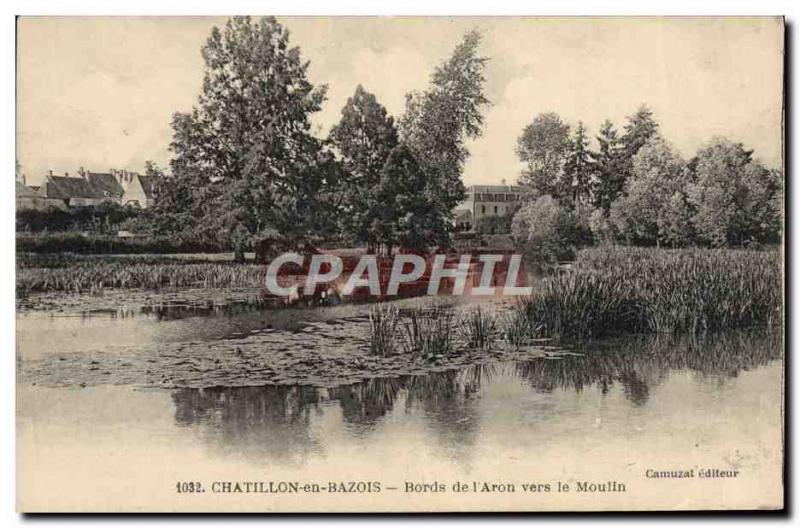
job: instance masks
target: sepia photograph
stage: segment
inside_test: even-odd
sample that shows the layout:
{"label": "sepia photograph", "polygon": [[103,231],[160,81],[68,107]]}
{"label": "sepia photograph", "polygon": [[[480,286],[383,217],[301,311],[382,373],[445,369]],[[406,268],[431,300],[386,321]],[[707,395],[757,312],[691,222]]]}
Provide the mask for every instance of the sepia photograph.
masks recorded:
{"label": "sepia photograph", "polygon": [[781,511],[785,509],[785,145],[785,22],[782,16],[20,16],[15,19],[15,356],[16,511],[23,513],[164,512],[360,513]]}

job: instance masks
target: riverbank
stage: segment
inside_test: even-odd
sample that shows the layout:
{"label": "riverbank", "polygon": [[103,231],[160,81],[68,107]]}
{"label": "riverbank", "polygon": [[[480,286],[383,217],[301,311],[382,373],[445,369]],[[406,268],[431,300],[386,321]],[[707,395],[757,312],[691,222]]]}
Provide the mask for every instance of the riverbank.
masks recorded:
{"label": "riverbank", "polygon": [[544,279],[532,295],[520,304],[517,314],[519,330],[532,336],[568,338],[597,338],[612,335],[639,333],[693,334],[754,326],[780,326],[782,322],[783,287],[782,253],[774,250],[764,251],[693,249],[672,250],[651,248],[614,247],[583,249],[568,270]]}

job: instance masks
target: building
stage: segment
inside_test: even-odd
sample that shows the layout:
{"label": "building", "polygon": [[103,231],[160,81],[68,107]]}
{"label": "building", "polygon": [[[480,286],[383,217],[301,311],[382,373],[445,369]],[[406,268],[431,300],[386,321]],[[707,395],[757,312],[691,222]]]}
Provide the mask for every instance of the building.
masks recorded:
{"label": "building", "polygon": [[39,187],[30,186],[26,185],[26,177],[18,171],[16,175],[15,188],[15,201],[17,210],[46,210],[52,207],[62,209],[66,209],[66,205],[62,200],[56,199],[49,199],[41,192]]}
{"label": "building", "polygon": [[531,193],[531,189],[527,187],[501,184],[503,185],[474,185],[466,188],[466,199],[454,209],[454,222],[457,229],[463,231],[474,231],[478,223],[482,218],[495,217],[501,217],[514,214],[523,201],[527,200]]}
{"label": "building", "polygon": [[81,166],[77,176],[71,176],[67,173],[63,176],[55,176],[50,170],[47,175],[45,181],[36,192],[42,197],[47,199],[51,205],[59,203],[67,207],[76,207],[95,206],[105,203],[115,203],[121,205],[131,205],[143,208],[153,207],[155,200],[155,194],[149,177],[133,172],[112,169],[107,173],[101,173],[86,171]]}

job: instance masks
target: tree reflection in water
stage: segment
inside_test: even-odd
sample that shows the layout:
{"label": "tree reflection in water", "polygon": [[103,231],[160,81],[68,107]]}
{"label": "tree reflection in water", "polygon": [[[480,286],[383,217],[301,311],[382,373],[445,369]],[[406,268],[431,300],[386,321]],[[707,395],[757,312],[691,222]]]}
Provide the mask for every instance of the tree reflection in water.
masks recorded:
{"label": "tree reflection in water", "polygon": [[420,414],[425,425],[448,457],[467,464],[478,435],[481,418],[478,407],[482,388],[492,383],[521,383],[537,391],[549,393],[557,390],[580,391],[595,385],[605,394],[617,383],[633,406],[646,405],[654,389],[674,371],[688,371],[703,379],[723,383],[743,372],[782,357],[780,336],[775,332],[730,332],[699,339],[662,337],[636,338],[578,345],[571,348],[584,355],[562,356],[558,359],[540,359],[513,364],[488,364],[418,376],[367,379],[362,382],[325,389],[302,386],[275,386],[176,390],[172,395],[176,410],[175,419],[179,425],[198,426],[211,443],[225,452],[286,465],[301,465],[313,454],[322,452],[324,439],[319,439],[313,427],[315,415],[321,417],[326,407],[339,406],[347,433],[367,437],[397,405],[403,412]]}

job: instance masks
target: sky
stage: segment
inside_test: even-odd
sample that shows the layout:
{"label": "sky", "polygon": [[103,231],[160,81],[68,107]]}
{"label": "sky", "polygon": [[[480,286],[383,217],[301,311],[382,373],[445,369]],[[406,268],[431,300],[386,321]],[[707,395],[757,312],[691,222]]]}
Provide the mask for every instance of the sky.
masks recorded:
{"label": "sky", "polygon": [[[325,136],[338,119],[348,97],[360,83],[397,118],[403,113],[406,92],[425,89],[436,66],[446,60],[465,32],[476,27],[484,34],[480,52],[488,58],[485,93],[492,104],[486,109],[483,135],[468,145],[471,154],[464,171],[465,184],[514,183],[521,167],[515,153],[516,139],[538,113],[553,111],[574,127],[580,119],[594,136],[607,117],[620,128],[641,103],[652,107],[662,133],[687,159],[715,135],[742,142],[770,167],[782,167],[783,26],[780,18],[530,18],[278,17],[291,31],[291,43],[301,48],[303,58],[310,61],[308,75],[313,84],[328,84],[328,99],[312,119],[316,135]],[[204,66],[200,50],[214,25],[223,26],[225,18],[195,17],[24,17],[17,20],[17,158],[30,184],[39,184],[47,172],[75,174],[79,167],[104,172],[111,168],[142,171],[146,159],[168,167],[171,114],[190,111],[200,92]]]}

